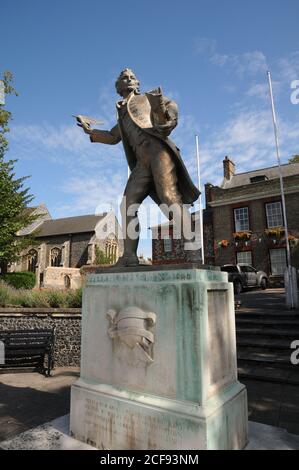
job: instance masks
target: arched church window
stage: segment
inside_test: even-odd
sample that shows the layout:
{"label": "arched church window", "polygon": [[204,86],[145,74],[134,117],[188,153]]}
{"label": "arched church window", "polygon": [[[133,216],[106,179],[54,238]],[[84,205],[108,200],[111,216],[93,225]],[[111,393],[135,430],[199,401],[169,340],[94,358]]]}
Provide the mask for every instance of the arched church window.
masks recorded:
{"label": "arched church window", "polygon": [[61,266],[62,254],[61,249],[60,249],[56,247],[51,250],[51,266],[53,267],[57,267]]}
{"label": "arched church window", "polygon": [[66,275],[64,277],[64,285],[65,289],[69,289],[71,286],[71,280],[70,276]]}
{"label": "arched church window", "polygon": [[36,270],[37,263],[38,259],[38,253],[35,249],[31,249],[28,253],[27,258],[28,256],[28,271],[33,272],[37,271]]}
{"label": "arched church window", "polygon": [[105,247],[105,251],[106,257],[108,257],[110,261],[111,264],[114,264],[116,262],[117,258],[117,250],[118,244],[116,239],[114,238],[108,238],[106,241]]}

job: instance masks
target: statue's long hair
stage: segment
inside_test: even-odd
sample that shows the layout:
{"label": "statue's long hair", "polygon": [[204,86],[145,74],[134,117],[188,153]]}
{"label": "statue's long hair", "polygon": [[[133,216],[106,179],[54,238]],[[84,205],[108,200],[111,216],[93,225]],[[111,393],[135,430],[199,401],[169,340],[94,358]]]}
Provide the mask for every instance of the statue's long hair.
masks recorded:
{"label": "statue's long hair", "polygon": [[125,70],[122,70],[115,83],[115,87],[118,94],[121,95],[120,81],[125,72],[128,72],[134,75],[137,81],[138,85],[137,91],[139,92],[139,89],[140,83],[137,78],[135,74],[131,69],[127,68],[123,69]]}

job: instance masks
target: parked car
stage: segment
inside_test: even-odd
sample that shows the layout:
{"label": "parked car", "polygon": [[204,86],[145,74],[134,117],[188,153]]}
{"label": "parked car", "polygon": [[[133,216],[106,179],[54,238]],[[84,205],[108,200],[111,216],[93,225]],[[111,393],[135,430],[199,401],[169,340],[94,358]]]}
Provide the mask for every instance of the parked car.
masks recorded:
{"label": "parked car", "polygon": [[234,286],[234,291],[236,294],[240,294],[244,288],[248,288],[259,287],[263,289],[266,289],[268,285],[268,277],[266,273],[262,271],[258,271],[250,265],[243,263],[241,263],[236,265],[228,264],[221,266],[221,271],[228,272],[228,281],[233,282]]}

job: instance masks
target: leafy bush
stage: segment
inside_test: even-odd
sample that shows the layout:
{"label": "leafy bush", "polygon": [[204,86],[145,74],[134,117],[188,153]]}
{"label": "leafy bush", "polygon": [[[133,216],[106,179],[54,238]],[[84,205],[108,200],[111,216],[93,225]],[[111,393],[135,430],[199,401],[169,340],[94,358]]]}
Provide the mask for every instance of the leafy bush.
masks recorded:
{"label": "leafy bush", "polygon": [[1,275],[0,278],[2,279],[8,284],[12,286],[17,289],[33,289],[36,283],[36,277],[35,273],[31,272],[17,272],[15,273],[9,273]]}
{"label": "leafy bush", "polygon": [[100,249],[98,245],[96,245],[95,248],[95,263],[98,265],[108,265],[113,263],[113,259],[112,256],[106,256],[106,254]]}
{"label": "leafy bush", "polygon": [[67,297],[65,292],[60,290],[45,290],[44,292],[47,298],[50,307],[55,308],[64,307],[68,307],[66,299]]}
{"label": "leafy bush", "polygon": [[67,304],[69,308],[81,308],[82,304],[82,288],[78,288],[80,289],[69,291],[67,293],[66,298]]}
{"label": "leafy bush", "polygon": [[3,307],[10,303],[11,299],[11,288],[6,284],[2,281],[0,281],[0,307]]}
{"label": "leafy bush", "polygon": [[16,295],[13,300],[14,305],[18,305],[23,307],[34,308],[40,307],[45,308],[49,308],[50,306],[49,302],[47,297],[43,291],[34,291],[18,290]]}
{"label": "leafy bush", "polygon": [[0,307],[11,306],[17,306],[31,308],[50,308],[48,307],[57,308],[80,308],[82,304],[82,289],[62,291],[63,290],[37,290],[15,289],[4,282],[0,280]]}

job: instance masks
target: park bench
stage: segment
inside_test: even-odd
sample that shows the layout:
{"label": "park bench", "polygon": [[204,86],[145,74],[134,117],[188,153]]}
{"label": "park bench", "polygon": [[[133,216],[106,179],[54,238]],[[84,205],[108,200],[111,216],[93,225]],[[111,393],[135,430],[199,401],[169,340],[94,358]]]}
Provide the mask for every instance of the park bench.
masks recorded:
{"label": "park bench", "polygon": [[54,348],[55,328],[52,329],[35,329],[13,330],[4,330],[0,331],[0,339],[2,348],[4,344],[4,360],[2,364],[0,362],[0,368],[5,369],[25,368],[30,369],[34,368],[37,371],[49,377],[54,366]]}

